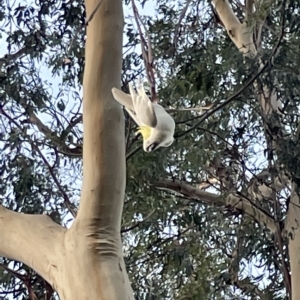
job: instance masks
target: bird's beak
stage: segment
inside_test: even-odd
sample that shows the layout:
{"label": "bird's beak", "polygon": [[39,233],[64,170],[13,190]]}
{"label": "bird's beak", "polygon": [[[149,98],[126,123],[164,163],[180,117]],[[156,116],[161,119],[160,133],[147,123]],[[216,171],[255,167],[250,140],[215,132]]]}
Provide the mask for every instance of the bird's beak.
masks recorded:
{"label": "bird's beak", "polygon": [[147,153],[148,152],[153,152],[156,148],[157,150],[157,147],[159,144],[155,142],[153,143],[146,148]]}

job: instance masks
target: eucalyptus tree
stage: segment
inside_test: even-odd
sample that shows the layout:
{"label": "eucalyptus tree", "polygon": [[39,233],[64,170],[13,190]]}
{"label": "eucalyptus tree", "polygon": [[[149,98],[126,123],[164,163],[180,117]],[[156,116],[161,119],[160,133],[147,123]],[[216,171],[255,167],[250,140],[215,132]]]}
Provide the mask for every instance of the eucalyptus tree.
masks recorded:
{"label": "eucalyptus tree", "polygon": [[[116,0],[88,1],[80,2],[37,1],[33,3],[2,3],[0,7],[1,37],[6,49],[1,48],[0,90],[1,138],[0,171],[1,207],[0,227],[1,283],[0,297],[7,299],[59,298],[68,299],[134,299],[126,271],[137,299],[298,299],[297,279],[298,269],[298,152],[298,50],[299,32],[297,16],[300,1],[201,1],[137,1],[143,37],[139,33],[129,0],[124,3],[124,21],[123,64],[121,73],[121,53],[123,22],[121,1]],[[146,72],[139,45],[150,39],[153,54],[157,91],[161,104],[171,112],[176,122],[175,142],[168,148],[149,153],[143,153],[141,138],[135,135],[136,126],[112,97],[110,88],[122,86],[123,92],[128,92],[128,84]],[[120,230],[123,243],[124,265],[121,246]],[[212,107],[207,111],[201,111],[203,106]]]}
{"label": "eucalyptus tree", "polygon": [[[27,135],[28,128],[22,126],[23,121],[10,115],[14,112],[13,107],[9,108],[9,101],[15,101],[22,110],[20,115],[28,115],[29,122],[41,129],[43,133],[56,143],[64,142],[61,133],[59,137],[46,126],[35,112],[38,108],[30,97],[30,92],[41,92],[36,85],[33,90],[21,80],[15,84],[13,89],[17,95],[6,93],[6,89],[10,90],[9,77],[4,79],[3,104],[1,108],[1,114],[9,120],[17,140],[22,135],[24,140],[13,141],[18,147],[26,145],[24,150],[17,153],[19,159],[23,159],[22,169],[28,174],[20,184],[27,185],[27,197],[31,198],[31,190],[36,190],[34,182],[39,180],[34,177],[35,170],[31,170],[27,162],[38,163],[30,158],[36,151],[48,169],[52,179],[63,195],[65,205],[77,216],[69,230],[53,221],[50,217],[35,210],[35,214],[17,212],[5,207],[9,204],[6,200],[0,208],[1,240],[0,256],[20,261],[35,270],[58,294],[61,299],[134,299],[123,257],[120,230],[121,216],[125,186],[125,151],[123,133],[124,125],[121,108],[113,99],[111,92],[112,86],[119,86],[121,77],[123,20],[122,0],[103,1],[101,8],[98,1],[85,1],[88,27],[86,32],[85,61],[83,83],[83,117],[84,129],[83,140],[83,179],[78,212],[72,208],[72,204],[54,171],[55,166],[48,159],[36,137]],[[20,61],[15,61],[16,65],[23,63],[19,54],[21,50],[26,55],[27,47],[40,48],[47,47],[47,18],[43,15],[51,9],[42,5],[36,9],[38,15],[34,16],[35,8],[16,7],[17,13],[29,18],[28,25],[30,34],[36,29],[33,41],[29,38],[24,40],[24,48],[11,55],[19,56]],[[23,281],[27,285],[30,299],[38,299],[33,289],[30,276],[23,275]],[[25,194],[19,187],[14,194],[18,203],[17,191],[24,198]],[[54,200],[48,198],[49,204],[43,199],[44,209]],[[37,200],[43,195],[43,191],[38,190]],[[48,109],[40,99],[41,109]],[[56,159],[60,161],[60,154],[56,153]],[[21,37],[27,33],[23,32],[18,33]],[[30,77],[30,63],[27,68]],[[8,176],[15,176],[7,170]],[[51,298],[51,292],[48,292],[47,298]],[[43,58],[41,53],[36,59]],[[2,135],[7,139],[5,130]],[[4,266],[4,270],[8,270],[9,266]],[[21,89],[28,89],[26,94]],[[37,25],[34,19],[39,19]],[[9,197],[10,189],[6,191]],[[34,85],[38,80],[33,79]]]}

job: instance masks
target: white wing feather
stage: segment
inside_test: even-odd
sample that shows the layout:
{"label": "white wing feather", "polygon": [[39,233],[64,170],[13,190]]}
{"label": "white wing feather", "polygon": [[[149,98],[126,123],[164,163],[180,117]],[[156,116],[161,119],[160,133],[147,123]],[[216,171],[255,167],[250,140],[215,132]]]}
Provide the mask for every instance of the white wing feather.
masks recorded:
{"label": "white wing feather", "polygon": [[124,106],[126,110],[137,124],[138,125],[140,126],[143,125],[141,121],[138,118],[134,110],[133,102],[131,96],[116,88],[112,88],[112,93],[115,99],[116,100],[123,106]]}
{"label": "white wing feather", "polygon": [[122,105],[123,105],[128,112],[134,120],[139,126],[145,125],[154,128],[157,124],[157,120],[152,102],[150,100],[147,96],[143,88],[139,90],[139,94],[136,93],[132,85],[133,84],[129,84],[130,95],[123,93],[122,91],[115,88],[112,89],[112,93],[115,99]]}
{"label": "white wing feather", "polygon": [[145,125],[153,128],[156,127],[157,123],[157,119],[156,117],[154,108],[151,101],[150,100],[147,96],[143,88],[143,87],[140,86],[138,90],[138,95],[135,91],[132,85],[133,84],[129,84],[129,88],[134,108],[134,110],[139,120]]}

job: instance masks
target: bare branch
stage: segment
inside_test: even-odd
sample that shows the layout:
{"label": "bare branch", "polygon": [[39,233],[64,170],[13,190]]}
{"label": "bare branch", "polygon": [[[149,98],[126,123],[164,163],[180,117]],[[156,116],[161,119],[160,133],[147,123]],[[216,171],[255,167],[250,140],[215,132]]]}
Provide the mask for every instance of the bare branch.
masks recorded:
{"label": "bare branch", "polygon": [[61,136],[62,139],[64,140],[72,130],[77,124],[82,122],[82,115],[79,115],[79,116],[75,118],[75,116],[71,118],[71,119],[68,125],[63,131],[62,135]]}
{"label": "bare branch", "polygon": [[[248,87],[253,84],[257,87],[257,83],[256,85],[255,82],[259,77],[267,68],[268,66],[272,66],[271,62],[273,58],[277,53],[280,44],[283,37],[283,32],[284,26],[282,26],[282,31],[274,48],[273,49],[268,61],[264,64],[261,64],[259,71],[243,85],[243,87],[225,101],[217,106],[213,109],[203,114],[199,121],[192,126],[187,130],[176,137],[181,137],[192,131],[205,121],[208,117],[212,115],[219,110],[230,103],[238,96]],[[269,113],[272,109],[277,110],[280,106],[280,101],[277,101],[276,95],[273,90],[269,98],[262,97],[261,104],[264,110]],[[214,3],[222,2],[218,9],[222,9],[223,4],[227,10],[228,15],[225,14],[226,18],[224,19],[226,20],[220,19],[226,23],[225,26],[227,30],[226,24],[230,24],[230,20],[238,26],[240,23],[236,16],[234,14],[227,0],[213,0]],[[267,93],[268,89],[265,88]]]}
{"label": "bare branch", "polygon": [[[257,15],[255,16],[256,20],[256,26],[253,28],[257,28],[254,31],[254,40],[256,47],[258,53],[261,48],[262,36],[262,27],[266,28],[267,29],[275,35],[277,34],[276,31],[269,26],[265,23],[265,16],[261,18],[260,19]],[[237,5],[245,12],[246,18],[247,23],[249,19],[254,12],[255,2],[254,0],[249,0],[249,7],[247,10],[247,6],[242,5],[240,2],[237,2]],[[250,6],[253,6],[252,7],[252,11],[250,12]]]}
{"label": "bare branch", "polygon": [[0,269],[1,268],[8,272],[9,273],[10,273],[17,278],[23,282],[24,282],[27,276],[16,271],[1,263],[0,265]]}
{"label": "bare branch", "polygon": [[[231,96],[226,100],[225,101],[209,111],[208,111],[202,115],[199,121],[192,126],[187,130],[176,137],[181,137],[192,131],[205,121],[208,117],[212,115],[219,110],[233,101],[237,97],[247,88],[252,84],[253,84],[258,77],[265,71],[270,64],[268,60],[254,76],[247,81],[235,94]],[[271,60],[272,56],[272,54],[270,58]]]}
{"label": "bare branch", "polygon": [[[74,217],[76,217],[76,213],[74,208],[63,188],[61,186],[53,170],[53,166],[52,168],[49,163],[42,153],[39,148],[33,140],[29,137],[28,136],[28,141],[32,147],[33,148],[38,152],[41,158],[48,168],[51,175],[58,188],[62,194],[63,195],[65,204]],[[34,113],[33,112],[30,116],[33,123],[37,125],[41,132],[45,134],[46,136],[50,136],[50,140],[52,135],[52,131],[38,119]],[[21,131],[23,131],[21,126],[12,118],[4,111],[3,106],[0,105],[0,113],[4,115],[7,118]],[[59,138],[55,135],[54,133],[54,137]]]}
{"label": "bare branch", "polygon": [[56,142],[57,144],[57,142],[60,138],[47,126],[32,112],[30,113],[29,114],[29,118],[30,122],[34,125],[36,125],[40,132],[44,134],[49,140],[52,140]]}
{"label": "bare branch", "polygon": [[[75,40],[78,34],[80,29],[84,27],[85,26],[83,26],[76,29],[72,38],[70,44],[68,48],[67,53],[64,59],[64,63],[66,64],[71,62],[70,61],[68,57],[70,56],[71,50]],[[89,24],[92,20],[95,14],[99,8],[102,2],[102,0],[99,0],[99,1],[95,8],[91,14],[86,20],[84,25],[86,26],[90,25]]]}
{"label": "bare branch", "polygon": [[210,104],[212,105],[198,107],[188,108],[178,108],[178,109],[171,107],[164,109],[168,112],[185,111],[195,111],[199,113],[199,114],[203,114],[201,113],[205,110],[209,111],[207,110],[210,110],[213,106],[213,104]]}
{"label": "bare branch", "polygon": [[[31,112],[27,112],[29,113],[29,119],[30,123],[36,126],[40,132],[44,134],[46,138],[47,138],[57,146],[59,151],[60,152],[68,156],[82,156],[82,145],[77,145],[76,147],[72,148],[71,148],[65,144],[64,139],[68,133],[73,127],[71,126],[73,126],[82,120],[81,116],[76,119],[75,122],[69,124],[67,128],[65,129],[63,137],[60,137],[47,126],[37,117],[35,113]],[[25,123],[28,121],[24,121],[21,123]]]}
{"label": "bare branch", "polygon": [[245,197],[231,193],[227,195],[218,195],[204,191],[192,186],[184,181],[163,179],[153,185],[160,189],[173,191],[179,193],[188,197],[188,198],[195,199],[204,203],[213,204],[220,207],[231,207],[239,210],[245,213],[249,216],[256,220],[259,224],[268,228],[271,232],[275,233],[277,229],[276,223],[272,216],[265,211],[261,208],[253,201],[251,201]]}
{"label": "bare branch", "polygon": [[177,42],[179,34],[179,29],[182,21],[185,15],[190,4],[191,0],[187,0],[185,5],[181,12],[178,22],[175,28],[173,43],[175,50],[176,48]]}
{"label": "bare branch", "polygon": [[24,285],[25,285],[28,290],[29,296],[29,298],[33,300],[37,300],[37,298],[32,288],[30,274],[28,274],[24,275],[17,272],[8,267],[3,264],[0,264],[0,267],[4,269],[5,270],[10,273],[21,281],[22,281]]}
{"label": "bare branch", "polygon": [[[248,27],[246,22],[242,23],[240,22],[234,13],[228,1],[229,0],[211,0],[215,6],[217,13],[225,27],[229,36],[238,49],[246,56],[255,56],[257,52],[253,38],[253,33],[250,27]],[[252,82],[260,94],[260,98],[261,106],[267,116],[274,110],[280,113],[281,102],[278,100],[274,90],[271,91],[268,87],[264,86],[261,91],[258,89],[258,85],[256,82]],[[282,17],[282,21],[281,32],[278,41],[272,51],[270,61],[276,55],[280,44],[284,35],[284,26],[285,20],[283,15]],[[260,66],[261,70],[265,66],[261,60],[260,62]],[[285,4],[285,0],[282,6],[284,10]]]}
{"label": "bare branch", "polygon": [[24,55],[26,55],[28,50],[28,47],[23,47],[25,48],[22,48],[16,52],[12,54],[7,54],[0,58],[0,68],[5,64],[7,64],[11,62],[16,60]]}
{"label": "bare branch", "polygon": [[71,203],[69,198],[65,191],[61,185],[55,173],[54,172],[53,168],[49,163],[41,151],[38,146],[33,143],[32,142],[32,147],[38,152],[43,161],[47,167],[49,171],[52,178],[60,192],[62,193],[64,201],[66,207],[73,216],[75,218],[77,214],[76,207],[74,207],[73,203]]}
{"label": "bare branch", "polygon": [[255,199],[260,201],[265,200],[269,200],[273,199],[273,193],[275,192],[279,192],[286,188],[288,188],[288,186],[290,182],[289,178],[284,174],[280,174],[274,178],[275,179],[271,181],[271,176],[270,172],[266,169],[256,175],[254,175],[250,181],[249,186],[247,190],[250,195]]}
{"label": "bare branch", "polygon": [[[255,56],[257,53],[254,43],[252,32],[247,28],[246,23],[241,24],[233,12],[228,0],[213,0],[218,14],[224,25],[231,39],[240,51],[247,55]],[[248,191],[253,196],[259,200],[273,199],[277,206],[275,193],[280,191],[289,184],[289,180],[284,176],[279,176],[275,178],[265,171],[260,174],[252,178]],[[280,102],[274,90],[265,85],[259,86],[255,80],[253,83],[259,95],[259,100],[264,114],[263,117],[268,117],[274,111],[280,112],[281,100]],[[296,286],[291,281],[290,275],[284,259],[283,246],[280,226],[275,223],[274,233],[278,243],[278,247],[281,253],[283,274],[286,289],[291,297],[291,286]],[[299,207],[292,204],[288,210],[288,216],[286,224],[287,230],[289,234],[294,235],[293,229],[299,228],[298,221],[294,222],[299,214]],[[272,51],[271,58],[276,55],[284,35],[285,19],[285,14],[284,12],[286,1],[283,1],[282,6],[281,32],[279,36],[278,41]],[[246,22],[254,11],[254,0],[246,0]],[[256,46],[260,49],[262,38],[262,24],[260,24],[256,33]],[[268,147],[272,148],[275,142],[266,136]],[[299,272],[299,268],[294,272],[292,269],[293,278],[298,278]],[[269,185],[267,181],[271,176],[272,185]],[[291,262],[292,261],[294,252],[290,251]],[[259,61],[261,69],[263,67],[263,63],[261,59]],[[299,264],[299,259],[296,257],[294,263]],[[252,41],[249,48],[243,47]],[[299,198],[298,196],[295,203],[299,204]],[[299,239],[299,231],[295,236]],[[298,246],[295,245],[298,252],[299,244],[298,240]],[[276,78],[274,84],[278,84]],[[266,121],[263,126],[266,128]],[[272,161],[269,165],[272,166]],[[291,263],[292,267],[295,264]],[[288,248],[293,249],[293,247]],[[276,216],[276,208],[275,213]]]}
{"label": "bare branch", "polygon": [[88,25],[92,20],[95,14],[99,8],[102,2],[102,0],[99,0],[98,4],[96,6],[90,15],[87,19],[85,23],[86,26],[88,26]]}
{"label": "bare branch", "polygon": [[[151,101],[154,102],[158,102],[158,99],[156,91],[156,87],[154,71],[154,60],[150,36],[148,31],[138,12],[138,10],[135,4],[134,0],[132,0],[132,6],[134,14],[140,37],[141,43],[142,54],[144,62],[146,74],[147,76],[148,82],[150,86],[151,96]],[[146,44],[146,41],[143,35],[140,24],[141,23],[144,29],[148,41]]]}
{"label": "bare branch", "polygon": [[136,153],[142,149],[142,146],[140,146],[136,148],[127,154],[126,155],[126,161],[129,159]]}
{"label": "bare branch", "polygon": [[282,240],[282,237],[281,230],[278,225],[277,227],[278,227],[277,231],[275,235],[275,238],[277,242],[279,251],[280,251],[281,263],[281,267],[284,279],[284,283],[285,287],[289,294],[290,296],[291,294],[291,276],[288,268],[287,263],[285,259],[286,257],[284,253],[284,244]]}

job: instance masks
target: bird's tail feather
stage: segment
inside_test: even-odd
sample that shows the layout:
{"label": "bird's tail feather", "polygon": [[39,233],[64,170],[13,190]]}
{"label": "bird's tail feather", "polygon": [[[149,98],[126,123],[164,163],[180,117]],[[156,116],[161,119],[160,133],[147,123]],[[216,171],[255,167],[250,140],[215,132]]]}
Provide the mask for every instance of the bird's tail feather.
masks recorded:
{"label": "bird's tail feather", "polygon": [[144,86],[141,80],[141,79],[138,80],[137,89],[138,95],[140,96],[144,99],[149,99],[145,91]]}

